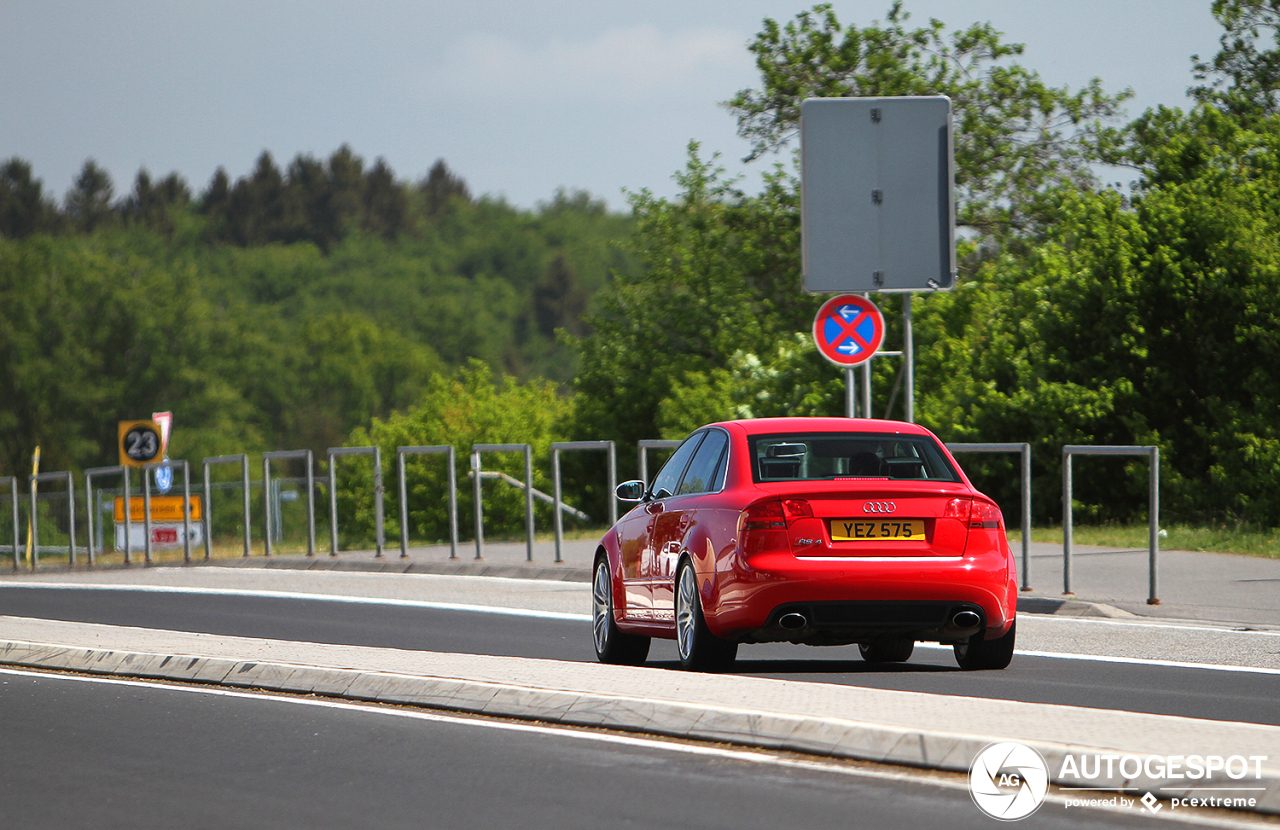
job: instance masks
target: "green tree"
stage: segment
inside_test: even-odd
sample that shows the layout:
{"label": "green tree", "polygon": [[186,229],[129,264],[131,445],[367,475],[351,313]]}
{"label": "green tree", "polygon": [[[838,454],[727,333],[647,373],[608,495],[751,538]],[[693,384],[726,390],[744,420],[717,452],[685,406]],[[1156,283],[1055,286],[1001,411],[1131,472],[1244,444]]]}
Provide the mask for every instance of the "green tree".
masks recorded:
{"label": "green tree", "polygon": [[[523,385],[507,374],[496,379],[488,366],[474,360],[450,375],[434,374],[417,406],[353,431],[347,446],[380,446],[383,459],[394,459],[397,446],[453,445],[457,454],[458,507],[461,517],[472,516],[474,500],[468,476],[470,448],[476,443],[530,443],[534,452],[534,487],[549,493],[550,443],[561,438],[562,423],[567,417],[570,404],[551,383],[535,380]],[[428,457],[409,460],[406,469],[410,534],[417,539],[448,540],[447,469],[441,459]],[[484,510],[486,535],[493,538],[523,536],[525,509],[524,492],[498,481],[484,481]],[[351,464],[351,472],[343,472],[338,488],[344,532],[369,535],[373,526],[372,498],[368,495],[367,474]],[[482,457],[485,471],[502,471],[521,481],[525,480],[521,453],[491,453]],[[387,508],[389,526],[398,527],[400,506],[397,493],[389,493]],[[543,528],[550,527],[550,508],[537,501],[536,523]],[[463,538],[474,535],[464,517],[459,524]]]}
{"label": "green tree", "polygon": [[114,187],[109,174],[92,159],[87,159],[66,196],[65,203],[66,212],[79,231],[90,232],[114,219],[111,200],[113,195]]}
{"label": "green tree", "polygon": [[782,26],[770,18],[750,46],[761,74],[761,89],[741,91],[726,103],[739,120],[739,134],[752,143],[752,159],[786,146],[798,130],[801,100],[811,97],[948,95],[955,115],[957,224],[995,238],[1038,232],[1047,221],[1041,196],[1058,185],[1091,185],[1095,181],[1089,165],[1098,160],[1105,125],[1120,114],[1120,106],[1132,92],[1108,95],[1097,78],[1078,91],[1046,85],[1039,75],[1012,60],[1023,53],[1023,45],[1006,43],[989,22],[950,32],[936,18],[921,28],[908,28],[902,2],[894,2],[884,24],[842,27],[830,4],[819,4]]}
{"label": "green tree", "polygon": [[186,182],[174,172],[158,182],[153,183],[149,173],[144,169],[138,172],[132,193],[126,197],[120,207],[121,215],[129,222],[141,224],[162,232],[172,232],[174,225],[173,211],[187,208],[191,202],[191,194]]}
{"label": "green tree", "polygon": [[51,232],[59,229],[61,222],[55,205],[44,195],[42,181],[33,177],[31,165],[19,158],[13,157],[0,166],[0,236],[19,239],[38,232]]}
{"label": "green tree", "polygon": [[738,349],[757,350],[766,342],[760,301],[749,288],[740,265],[745,248],[734,217],[742,197],[723,178],[723,171],[699,157],[697,143],[690,144],[687,170],[676,177],[683,191],[674,202],[658,198],[646,190],[631,196],[636,228],[631,249],[643,273],[630,279],[619,279],[597,297],[596,310],[585,317],[593,333],[578,342],[582,364],[574,382],[580,434],[596,438],[613,438],[626,445],[655,436],[660,403],[684,375],[720,368]]}
{"label": "green tree", "polygon": [[1212,11],[1224,30],[1220,38],[1220,51],[1209,62],[1193,55],[1195,79],[1206,83],[1188,91],[1197,100],[1220,108],[1239,119],[1250,121],[1280,113],[1280,11],[1280,3],[1275,0],[1213,0]]}
{"label": "green tree", "polygon": [[443,159],[438,159],[430,169],[427,176],[420,182],[419,189],[426,201],[426,211],[429,216],[435,217],[446,211],[451,202],[455,200],[463,202],[471,202],[472,198],[465,181],[449,169]]}
{"label": "green tree", "polygon": [[[1186,521],[1237,519],[1273,525],[1280,519],[1280,428],[1274,417],[1280,390],[1271,368],[1280,357],[1280,248],[1270,241],[1277,238],[1280,126],[1268,119],[1265,130],[1248,129],[1218,110],[1203,107],[1188,115],[1163,111],[1157,144],[1143,149],[1152,173],[1142,181],[1129,205],[1118,193],[1058,193],[1057,220],[1045,241],[1023,257],[1007,255],[985,266],[979,278],[948,297],[931,297],[917,341],[923,341],[920,418],[951,440],[1034,440],[1046,477],[1036,485],[1042,518],[1054,516],[1058,452],[1064,443],[1156,444],[1162,448],[1163,510]],[[1082,466],[1079,493],[1094,493],[1087,508],[1097,518],[1129,518],[1145,509],[1145,471],[1133,467],[1128,475]]]}

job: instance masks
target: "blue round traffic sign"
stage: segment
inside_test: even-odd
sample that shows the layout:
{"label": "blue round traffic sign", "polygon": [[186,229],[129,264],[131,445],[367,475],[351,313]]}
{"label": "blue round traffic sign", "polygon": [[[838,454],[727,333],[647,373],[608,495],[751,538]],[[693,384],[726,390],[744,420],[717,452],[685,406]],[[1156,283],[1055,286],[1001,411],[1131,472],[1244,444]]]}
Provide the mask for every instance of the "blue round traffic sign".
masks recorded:
{"label": "blue round traffic sign", "polygon": [[154,468],[154,479],[157,491],[161,494],[167,494],[172,487],[173,481],[173,468],[168,464],[169,458],[165,456],[163,464]]}
{"label": "blue round traffic sign", "polygon": [[815,318],[813,330],[814,339],[820,353],[829,361],[836,365],[846,367],[858,365],[870,359],[879,348],[884,338],[884,320],[878,308],[868,300],[856,295],[841,295],[827,301],[819,310]]}

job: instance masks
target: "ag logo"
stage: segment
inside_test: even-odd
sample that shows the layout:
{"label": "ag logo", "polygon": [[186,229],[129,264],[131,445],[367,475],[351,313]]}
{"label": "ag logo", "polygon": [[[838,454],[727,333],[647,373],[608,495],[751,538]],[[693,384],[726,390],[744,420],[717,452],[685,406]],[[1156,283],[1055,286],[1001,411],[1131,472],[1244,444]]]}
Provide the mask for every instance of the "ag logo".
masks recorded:
{"label": "ag logo", "polygon": [[1047,791],[1049,779],[1046,762],[1035,749],[1017,742],[1002,742],[989,745],[982,750],[973,761],[969,776],[969,786],[974,803],[987,815],[998,820],[1011,821],[1022,819],[1034,813],[1042,803]]}

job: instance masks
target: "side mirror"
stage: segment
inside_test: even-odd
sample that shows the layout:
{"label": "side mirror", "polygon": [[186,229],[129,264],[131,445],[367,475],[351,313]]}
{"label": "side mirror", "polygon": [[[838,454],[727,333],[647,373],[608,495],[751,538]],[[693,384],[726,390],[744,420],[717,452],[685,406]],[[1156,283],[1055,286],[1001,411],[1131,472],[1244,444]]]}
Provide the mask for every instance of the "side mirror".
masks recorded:
{"label": "side mirror", "polygon": [[618,500],[626,502],[638,502],[642,499],[646,489],[645,482],[638,480],[631,480],[619,484],[615,489],[615,494]]}

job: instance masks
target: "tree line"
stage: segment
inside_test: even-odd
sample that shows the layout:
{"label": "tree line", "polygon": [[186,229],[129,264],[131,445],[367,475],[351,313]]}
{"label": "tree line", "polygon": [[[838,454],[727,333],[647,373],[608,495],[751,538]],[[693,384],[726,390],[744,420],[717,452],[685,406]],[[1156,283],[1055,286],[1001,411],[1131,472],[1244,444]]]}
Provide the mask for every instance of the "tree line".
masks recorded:
{"label": "tree line", "polygon": [[89,160],[60,206],[45,195],[29,164],[10,158],[0,174],[0,475],[22,474],[38,444],[45,469],[77,469],[115,463],[115,422],[169,409],[175,412],[173,456],[192,459],[231,452],[339,446],[358,428],[419,402],[432,380],[476,360],[520,380],[539,376],[563,383],[573,375],[575,356],[557,332],[579,332],[588,298],[614,275],[633,271],[629,255],[615,244],[630,233],[631,221],[584,192],[560,191],[531,211],[471,194],[465,181],[440,161],[418,182],[399,181],[381,160],[369,168],[345,146],[322,163],[301,155],[282,172],[265,152],[250,173],[232,182],[221,169],[198,197],[176,173],[157,180],[140,170],[130,193],[117,198],[107,172]]}
{"label": "tree line", "polygon": [[[0,466],[16,470],[38,440],[62,440],[66,464],[100,463],[109,420],[173,407],[190,456],[259,449],[378,443],[387,458],[396,445],[496,441],[534,443],[544,472],[551,440],[614,438],[625,478],[637,439],[681,436],[702,423],[729,417],[844,414],[843,374],[820,359],[807,331],[822,299],[801,291],[799,185],[794,153],[800,100],[811,96],[949,95],[954,107],[959,275],[954,290],[915,297],[916,419],[948,441],[1032,442],[1036,520],[1059,517],[1060,448],[1065,443],[1154,444],[1161,448],[1164,520],[1280,525],[1280,233],[1279,11],[1274,0],[1215,0],[1212,9],[1223,30],[1217,55],[1188,62],[1193,106],[1125,114],[1128,90],[1110,91],[1097,78],[1078,90],[1048,85],[991,23],[953,29],[937,19],[917,26],[899,1],[879,23],[847,25],[824,3],[784,21],[766,20],[751,45],[761,82],[725,103],[767,174],[758,192],[745,192],[693,141],[672,199],[642,189],[630,195],[630,216],[611,214],[585,194],[563,194],[531,213],[472,195],[442,164],[417,184],[399,183],[342,150],[325,162],[300,159],[281,172],[266,156],[241,180],[216,179],[200,198],[184,197],[181,181],[149,182],[102,213],[79,182],[61,209],[8,167],[1,187],[0,338],[6,354],[1,376]],[[1096,521],[1134,521],[1146,516],[1146,467],[1097,458],[1076,468],[1077,515]],[[963,461],[980,486],[1007,505],[1016,505],[1017,475],[1006,459],[968,456]],[[607,497],[590,458],[566,460],[567,499],[600,516]],[[887,358],[873,363],[874,414],[902,418],[901,365]],[[443,474],[424,459],[411,469],[411,493],[438,493]],[[349,531],[360,534],[370,512],[354,481],[347,487]],[[443,515],[429,505],[410,517],[417,532],[443,539]],[[891,345],[901,338],[900,298],[881,297]],[[1094,172],[1107,165],[1134,178],[1132,186],[1108,185]],[[514,503],[495,509],[517,531],[522,516]],[[191,401],[193,416],[186,420],[172,400]]]}

